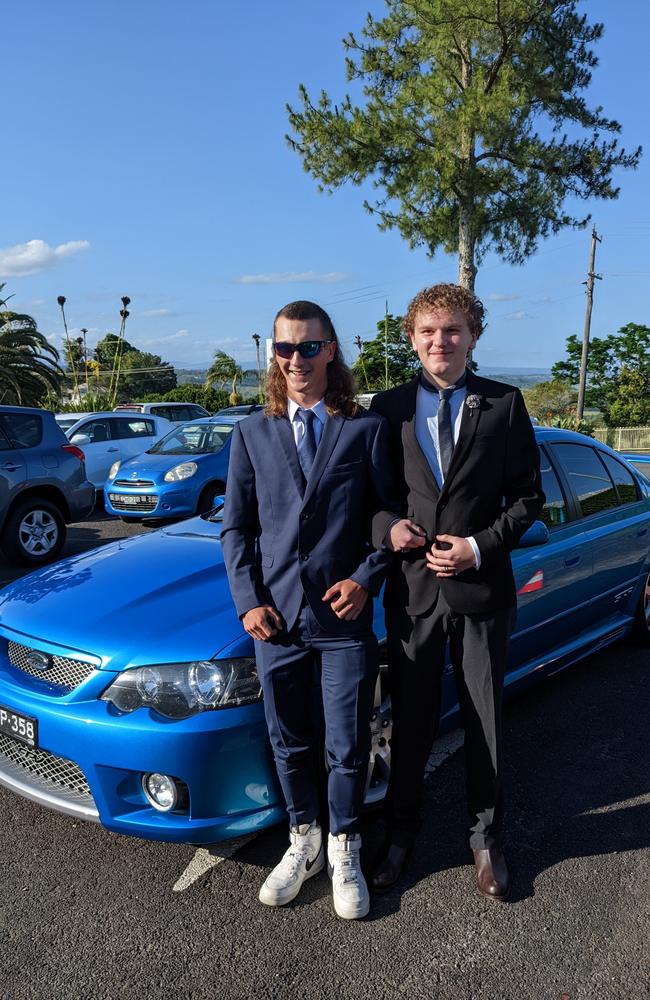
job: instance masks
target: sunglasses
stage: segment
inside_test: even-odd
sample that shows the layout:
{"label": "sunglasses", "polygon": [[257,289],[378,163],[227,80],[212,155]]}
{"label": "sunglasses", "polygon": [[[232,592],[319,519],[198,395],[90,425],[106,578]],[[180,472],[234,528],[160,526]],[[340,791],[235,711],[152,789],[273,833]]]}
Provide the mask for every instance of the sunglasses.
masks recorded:
{"label": "sunglasses", "polygon": [[296,350],[302,358],[307,359],[313,358],[319,354],[324,345],[334,343],[333,339],[327,340],[322,340],[306,341],[296,344],[284,342],[273,341],[273,348],[276,354],[284,359],[291,359]]}

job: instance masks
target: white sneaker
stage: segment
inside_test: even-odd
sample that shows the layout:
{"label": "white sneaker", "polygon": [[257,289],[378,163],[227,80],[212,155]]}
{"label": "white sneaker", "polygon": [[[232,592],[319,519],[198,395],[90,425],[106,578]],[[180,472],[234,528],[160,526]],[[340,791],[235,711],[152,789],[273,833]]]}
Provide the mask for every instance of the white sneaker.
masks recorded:
{"label": "white sneaker", "polygon": [[259,898],[263,904],[271,906],[281,906],[287,904],[297,896],[304,881],[320,872],[324,866],[324,855],[321,829],[317,822],[290,828],[290,846],[279,863],[273,870],[260,889]]}
{"label": "white sneaker", "polygon": [[370,905],[368,889],[361,868],[360,860],[361,838],[359,834],[343,834],[336,835],[328,834],[328,872],[332,881],[334,908],[338,916],[344,919],[358,919],[368,914]]}

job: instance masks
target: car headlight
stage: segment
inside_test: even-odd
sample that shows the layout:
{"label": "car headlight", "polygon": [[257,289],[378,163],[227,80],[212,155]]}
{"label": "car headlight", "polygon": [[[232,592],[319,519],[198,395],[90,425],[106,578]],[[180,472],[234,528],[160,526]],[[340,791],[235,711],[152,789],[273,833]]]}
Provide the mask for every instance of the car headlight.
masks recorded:
{"label": "car headlight", "polygon": [[164,479],[165,482],[173,482],[185,480],[193,476],[196,472],[198,467],[195,462],[186,462],[178,465],[171,469],[165,474]]}
{"label": "car headlight", "polygon": [[111,703],[121,712],[131,712],[141,707],[147,707],[170,719],[183,719],[202,711],[234,707],[261,700],[261,689],[254,658],[245,658],[151,665],[125,670],[107,687],[100,699]]}
{"label": "car headlight", "polygon": [[114,462],[110,468],[108,475],[108,479],[112,479],[116,476],[122,462],[118,461]]}

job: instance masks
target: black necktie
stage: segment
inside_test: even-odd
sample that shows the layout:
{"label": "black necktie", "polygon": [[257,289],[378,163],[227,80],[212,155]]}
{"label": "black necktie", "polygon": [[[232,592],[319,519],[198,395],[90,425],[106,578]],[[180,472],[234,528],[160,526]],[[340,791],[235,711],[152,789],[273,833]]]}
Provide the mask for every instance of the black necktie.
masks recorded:
{"label": "black necktie", "polygon": [[447,475],[454,448],[451,419],[450,399],[455,387],[439,390],[439,403],[437,416],[438,438],[442,476],[444,481]]}
{"label": "black necktie", "polygon": [[298,457],[306,481],[311,471],[316,453],[317,448],[314,424],[315,413],[309,409],[300,408],[299,412],[304,425],[304,433],[300,448],[298,448]]}

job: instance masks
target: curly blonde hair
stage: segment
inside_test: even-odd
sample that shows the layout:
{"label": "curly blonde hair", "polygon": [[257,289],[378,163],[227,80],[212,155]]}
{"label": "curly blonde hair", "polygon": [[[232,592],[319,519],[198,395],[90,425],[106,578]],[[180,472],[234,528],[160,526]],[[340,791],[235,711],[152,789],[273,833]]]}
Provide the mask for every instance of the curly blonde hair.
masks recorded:
{"label": "curly blonde hair", "polygon": [[[302,320],[317,319],[321,324],[327,339],[335,340],[336,346],[334,357],[328,366],[328,382],[324,400],[329,415],[338,414],[349,417],[355,416],[359,409],[355,399],[356,387],[354,376],[345,362],[332,320],[323,308],[315,303],[305,300],[298,300],[285,305],[276,315],[273,326],[273,334],[275,339],[276,323],[281,317],[291,320]],[[267,416],[283,416],[287,410],[287,387],[285,378],[275,358],[271,362],[267,375],[265,412]]]}
{"label": "curly blonde hair", "polygon": [[403,321],[403,330],[409,335],[413,334],[417,315],[422,311],[443,308],[453,311],[459,311],[465,316],[470,332],[478,339],[484,330],[485,322],[485,310],[482,302],[470,290],[458,285],[447,283],[441,283],[422,289],[410,302]]}

